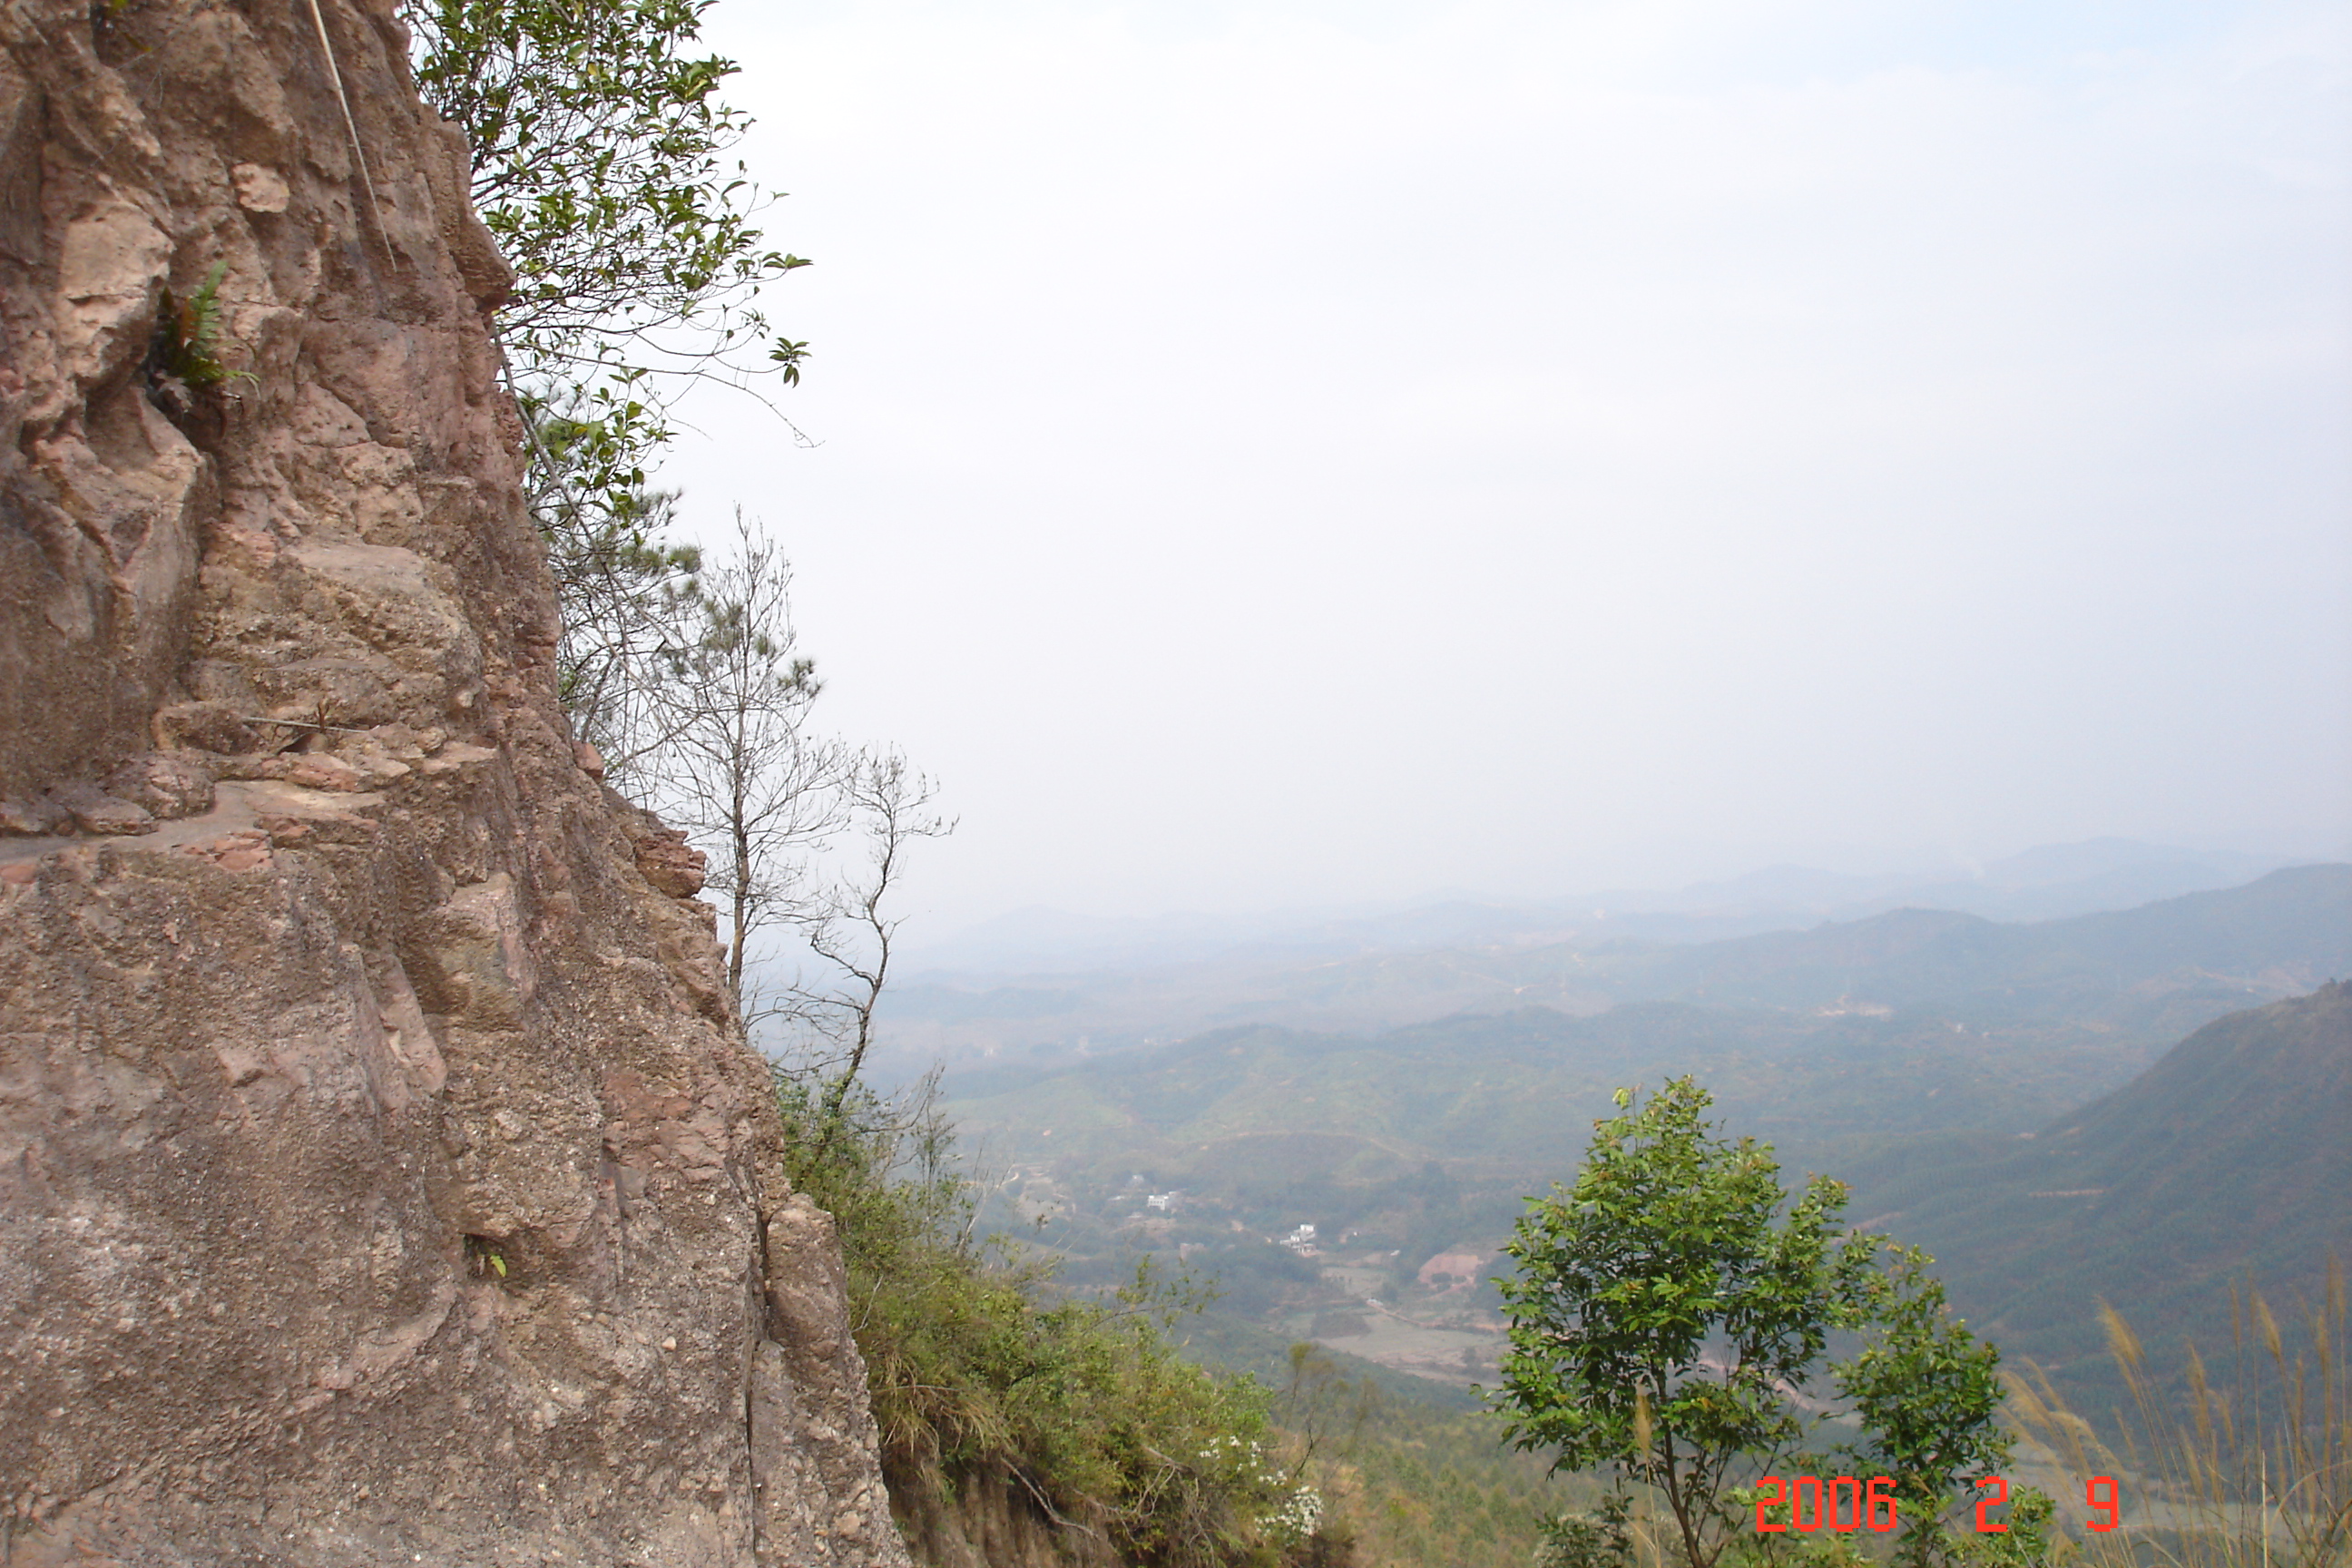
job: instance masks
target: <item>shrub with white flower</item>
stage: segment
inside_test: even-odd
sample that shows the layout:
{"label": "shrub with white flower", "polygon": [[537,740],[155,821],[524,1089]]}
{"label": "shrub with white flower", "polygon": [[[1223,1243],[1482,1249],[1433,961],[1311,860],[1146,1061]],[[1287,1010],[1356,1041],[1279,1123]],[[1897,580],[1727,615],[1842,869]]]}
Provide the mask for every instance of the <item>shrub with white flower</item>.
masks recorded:
{"label": "shrub with white flower", "polygon": [[1291,1490],[1278,1509],[1260,1521],[1261,1526],[1286,1545],[1295,1544],[1313,1535],[1321,1524],[1324,1510],[1323,1500],[1314,1487],[1301,1485]]}
{"label": "shrub with white flower", "polygon": [[1222,1465],[1239,1479],[1253,1479],[1262,1487],[1277,1487],[1286,1479],[1281,1469],[1267,1464],[1261,1443],[1232,1435],[1213,1440],[1200,1454],[1202,1460]]}

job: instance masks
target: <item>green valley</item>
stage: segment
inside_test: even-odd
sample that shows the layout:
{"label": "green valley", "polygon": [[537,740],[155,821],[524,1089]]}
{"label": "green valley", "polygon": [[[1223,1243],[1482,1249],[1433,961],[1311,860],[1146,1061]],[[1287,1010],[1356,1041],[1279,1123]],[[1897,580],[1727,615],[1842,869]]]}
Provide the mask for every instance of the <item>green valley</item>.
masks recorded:
{"label": "green valley", "polygon": [[2345,1013],[2340,987],[2294,1002],[2352,969],[2352,867],[2281,870],[2242,888],[2188,895],[2131,910],[2021,925],[1918,910],[1695,946],[1408,955],[1423,973],[1475,962],[1524,979],[1570,973],[1612,1004],[1595,1013],[1530,1005],[1358,1035],[1258,1025],[1209,1031],[1172,1046],[953,1073],[949,1108],[992,1184],[986,1222],[1054,1248],[1076,1284],[1113,1280],[1140,1251],[1171,1255],[1220,1283],[1226,1297],[1195,1337],[1233,1362],[1265,1359],[1266,1339],[1315,1339],[1401,1372],[1465,1385],[1490,1370],[1499,1329],[1486,1273],[1525,1195],[1568,1176],[1613,1088],[1692,1073],[1710,1089],[1725,1126],[1774,1143],[1788,1169],[1829,1172],[1854,1186],[1853,1218],[1936,1251],[1960,1311],[2088,1389],[2098,1383],[2095,1297],[2112,1299],[2156,1333],[2212,1325],[2218,1279],[2237,1268],[2301,1283],[2344,1229],[2321,1193],[2343,1191]]}

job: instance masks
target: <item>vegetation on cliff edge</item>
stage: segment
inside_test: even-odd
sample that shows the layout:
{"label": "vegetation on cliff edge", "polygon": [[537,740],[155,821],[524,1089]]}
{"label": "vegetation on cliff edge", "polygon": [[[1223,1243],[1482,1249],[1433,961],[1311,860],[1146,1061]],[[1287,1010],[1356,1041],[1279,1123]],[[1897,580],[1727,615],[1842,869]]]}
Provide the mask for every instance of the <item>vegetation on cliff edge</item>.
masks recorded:
{"label": "vegetation on cliff edge", "polygon": [[951,1134],[926,1092],[891,1100],[857,1082],[778,1068],[775,1087],[788,1131],[788,1173],[795,1186],[835,1214],[847,1266],[853,1331],[866,1364],[886,1476],[901,1521],[916,1527],[926,1504],[974,1488],[1010,1488],[1087,1554],[1159,1568],[1317,1560],[1318,1501],[1297,1484],[1269,1426],[1266,1392],[1249,1376],[1208,1372],[1181,1359],[1166,1329],[1199,1299],[1188,1281],[1141,1269],[1128,1286],[1101,1300],[1056,1290],[1049,1268],[975,1237],[971,1185],[951,1163]]}

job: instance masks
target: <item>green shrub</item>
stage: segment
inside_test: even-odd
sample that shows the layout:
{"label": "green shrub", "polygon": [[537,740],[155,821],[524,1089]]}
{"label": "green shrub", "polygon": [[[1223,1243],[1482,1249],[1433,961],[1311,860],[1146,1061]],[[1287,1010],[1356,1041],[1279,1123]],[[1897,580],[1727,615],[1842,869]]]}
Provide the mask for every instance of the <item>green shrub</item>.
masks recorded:
{"label": "green shrub", "polygon": [[778,1068],[775,1092],[787,1126],[787,1173],[796,1187],[835,1214],[847,1268],[854,1333],[866,1363],[886,1479],[896,1500],[957,1491],[974,1483],[1009,1482],[1058,1525],[1096,1537],[1128,1563],[1177,1568],[1278,1561],[1293,1489],[1269,1458],[1265,1392],[1249,1377],[1217,1374],[1178,1359],[1167,1326],[1204,1299],[1186,1279],[1160,1277],[1146,1261],[1130,1283],[1104,1300],[1058,1291],[1048,1266],[975,1237],[973,1188],[953,1163],[953,1137],[928,1084],[896,1100],[854,1084],[827,1114],[836,1082]]}

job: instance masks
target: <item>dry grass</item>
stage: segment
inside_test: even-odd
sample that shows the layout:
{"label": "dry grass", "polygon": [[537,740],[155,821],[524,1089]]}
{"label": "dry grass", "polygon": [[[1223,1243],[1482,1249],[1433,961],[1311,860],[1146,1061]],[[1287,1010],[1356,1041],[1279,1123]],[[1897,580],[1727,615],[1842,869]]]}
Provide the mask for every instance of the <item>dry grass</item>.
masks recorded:
{"label": "dry grass", "polygon": [[2270,1305],[2251,1286],[2232,1292],[2233,1331],[2229,1367],[2218,1377],[2190,1346],[2182,1388],[2154,1377],[2137,1335],[2118,1312],[2102,1305],[2109,1347],[2125,1377],[2134,1405],[2109,1442],[2062,1402],[2038,1369],[2011,1384],[2011,1409],[2078,1481],[2098,1474],[2119,1478],[2126,1499],[2122,1529],[2085,1536],[2085,1553],[2096,1568],[2346,1568],[2352,1561],[2352,1377],[2348,1377],[2347,1292],[2342,1263],[2331,1260],[2322,1301],[2307,1317],[2284,1331]]}

